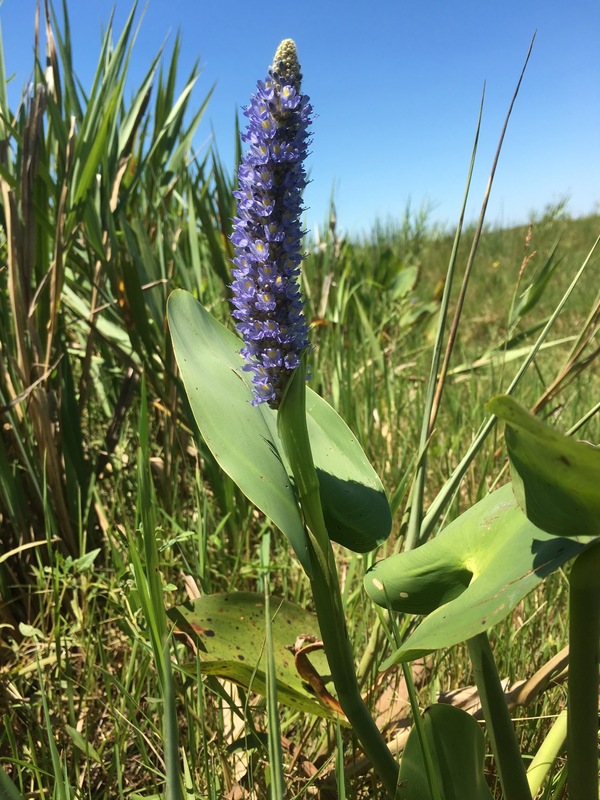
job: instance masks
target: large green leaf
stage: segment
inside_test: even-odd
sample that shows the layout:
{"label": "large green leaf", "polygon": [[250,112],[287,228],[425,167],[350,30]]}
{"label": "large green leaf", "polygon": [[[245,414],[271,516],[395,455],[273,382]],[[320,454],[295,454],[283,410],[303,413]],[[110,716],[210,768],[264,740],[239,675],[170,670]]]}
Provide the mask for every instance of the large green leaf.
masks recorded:
{"label": "large green leaf", "polygon": [[408,661],[437,649],[451,646],[483,632],[507,616],[519,601],[552,572],[579,553],[590,541],[589,537],[559,538],[543,532],[529,521],[516,502],[511,485],[506,485],[479,502],[455,520],[434,539],[413,550],[394,555],[375,564],[365,575],[365,588],[370,597],[381,606],[408,613],[429,615],[382,668],[399,661]]}
{"label": "large green leaf", "polygon": [[509,396],[499,396],[488,402],[487,408],[506,423],[505,438],[510,459],[514,490],[519,504],[533,523],[544,530],[559,536],[600,535],[600,449],[562,434],[540,420]]}
{"label": "large green leaf", "polygon": [[[171,609],[169,616],[180,630],[189,634],[201,649],[201,668],[204,673],[228,679],[247,689],[262,695],[266,695],[265,613],[263,595],[251,593],[227,593],[201,597],[192,604]],[[282,599],[272,597],[269,602],[272,615],[272,634],[278,697],[279,701],[300,711],[333,719],[336,714],[316,698],[314,693],[296,670],[294,654],[287,648],[292,647],[299,636],[312,636],[320,640],[320,633],[316,616],[308,611]],[[325,682],[329,677],[329,669],[324,651],[311,652],[310,661],[316,672]]]}
{"label": "large green leaf", "polygon": [[[467,713],[451,705],[436,704],[428,708],[424,716],[424,732],[443,799],[458,798],[462,800],[492,800],[492,795],[484,777],[485,738],[478,723]],[[413,727],[406,744],[401,761],[399,785],[395,800],[431,800],[432,796],[427,779],[421,747],[416,729]]]}
{"label": "large green leaf", "polygon": [[250,500],[284,532],[306,571],[311,572],[302,520],[288,474],[280,453],[275,418],[266,405],[251,406],[252,390],[245,373],[241,369],[240,340],[217,321],[187,292],[177,290],[170,295],[168,302],[168,319],[175,355],[190,405],[200,432],[216,460]]}
{"label": "large green leaf", "polygon": [[[218,462],[249,499],[269,517],[286,535],[307,572],[310,568],[302,521],[288,464],[277,432],[276,413],[265,404],[251,406],[252,390],[239,353],[241,340],[217,321],[188,292],[174,291],[168,300],[168,317],[175,354],[189,401],[201,434]],[[360,552],[371,550],[389,535],[391,528],[391,513],[382,485],[353,434],[332,408],[314,392],[307,390],[308,429],[314,461],[319,479],[324,515],[331,538],[343,545]]]}
{"label": "large green leaf", "polygon": [[306,399],[308,432],[320,486],[320,493],[324,516],[330,538],[356,552],[368,552],[386,539],[391,531],[392,519],[390,507],[380,479],[372,468],[354,435],[342,419],[327,402],[309,388]]}

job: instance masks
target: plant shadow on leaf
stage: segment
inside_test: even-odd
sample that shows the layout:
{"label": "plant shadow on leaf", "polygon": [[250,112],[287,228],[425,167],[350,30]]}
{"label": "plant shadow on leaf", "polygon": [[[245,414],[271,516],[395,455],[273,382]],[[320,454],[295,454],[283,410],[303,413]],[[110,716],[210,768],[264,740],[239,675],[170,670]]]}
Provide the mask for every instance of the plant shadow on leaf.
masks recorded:
{"label": "plant shadow on leaf", "polygon": [[505,434],[515,492],[519,504],[531,521],[540,528],[556,536],[600,535],[600,448],[578,441],[556,430],[531,413],[510,396],[498,396],[488,402],[487,407],[506,423]]}
{"label": "plant shadow on leaf", "polygon": [[370,518],[379,516],[385,520],[389,510],[386,497],[381,492],[371,487],[353,480],[344,480],[337,476],[317,468],[323,512],[329,535],[332,540],[356,552],[368,552],[387,538],[385,523],[380,529],[381,533],[377,539],[377,531],[370,528]]}

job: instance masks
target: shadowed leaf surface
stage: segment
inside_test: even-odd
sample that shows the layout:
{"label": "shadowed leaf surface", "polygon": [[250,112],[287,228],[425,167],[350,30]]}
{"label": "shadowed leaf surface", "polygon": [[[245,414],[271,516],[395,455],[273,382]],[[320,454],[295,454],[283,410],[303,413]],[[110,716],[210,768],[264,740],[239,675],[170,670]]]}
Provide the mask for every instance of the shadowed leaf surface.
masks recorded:
{"label": "shadowed leaf surface", "polygon": [[510,459],[514,490],[519,504],[531,521],[544,530],[559,536],[600,536],[600,449],[560,433],[540,420],[508,396],[499,396],[488,402],[488,409],[506,422],[505,437]]}

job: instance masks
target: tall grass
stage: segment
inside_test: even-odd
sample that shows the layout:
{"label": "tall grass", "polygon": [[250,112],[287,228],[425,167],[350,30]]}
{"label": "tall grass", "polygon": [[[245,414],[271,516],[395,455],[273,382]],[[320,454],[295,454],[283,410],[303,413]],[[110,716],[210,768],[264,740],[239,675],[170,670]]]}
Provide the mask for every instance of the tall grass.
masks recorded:
{"label": "tall grass", "polygon": [[[273,741],[263,737],[267,712],[258,697],[202,672],[201,655],[168,625],[163,609],[203,593],[263,589],[267,570],[273,593],[307,606],[309,593],[299,567],[276,531],[255,512],[194,436],[194,422],[182,400],[165,322],[165,302],[172,288],[186,287],[224,321],[227,311],[234,164],[224,167],[215,151],[195,153],[193,141],[211,94],[195,66],[177,91],[179,43],[149,61],[140,85],[131,88],[127,69],[134,58],[135,6],[121,33],[107,26],[91,88],[85,92],[77,79],[65,1],[59,17],[45,8],[45,53],[40,52],[38,29],[31,87],[17,109],[9,109],[3,58],[0,52],[0,413],[0,765],[0,794],[16,788],[23,797],[150,798],[169,789],[173,798],[267,797],[270,782],[284,775],[291,797],[332,796],[333,775],[346,768],[345,797],[378,797],[379,787],[359,762],[335,762],[335,739],[353,754],[347,734],[326,722],[280,709],[281,770],[271,771]],[[418,441],[431,349],[453,236],[429,226],[426,211],[410,213],[398,225],[378,226],[366,240],[339,235],[334,210],[309,243],[303,278],[314,343],[312,382],[352,427],[387,488],[395,514],[393,548],[405,529],[404,512]],[[436,430],[429,447],[424,500],[432,498],[458,463],[485,416],[482,403],[504,388],[599,234],[600,217],[573,220],[550,209],[529,227],[484,230]],[[567,430],[597,402],[600,378],[590,367],[597,353],[598,299],[589,278],[577,288],[520,389],[520,399]],[[404,712],[401,678],[376,673],[386,643],[375,612],[361,590],[361,578],[371,558],[338,550],[342,588],[364,691],[375,711],[391,717],[388,735]],[[563,575],[558,574],[522,605],[494,638],[501,673],[515,679],[528,677],[565,642]],[[504,453],[496,437],[489,439],[469,468],[447,516],[452,516],[486,492],[493,477],[503,480]],[[471,681],[460,649],[433,659],[420,686],[422,703]],[[533,753],[564,699],[559,683],[539,695],[517,727],[525,751]],[[600,441],[598,415],[586,419],[577,436]],[[466,229],[457,259],[464,264],[473,231]]]}

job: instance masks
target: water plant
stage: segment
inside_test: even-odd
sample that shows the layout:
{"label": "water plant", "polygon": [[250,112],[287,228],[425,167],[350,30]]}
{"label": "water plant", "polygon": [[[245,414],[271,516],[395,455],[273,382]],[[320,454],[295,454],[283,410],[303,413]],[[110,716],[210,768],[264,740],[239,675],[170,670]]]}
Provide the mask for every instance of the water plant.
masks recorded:
{"label": "water plant", "polygon": [[[169,301],[169,321],[175,353],[198,428],[219,462],[244,492],[287,534],[309,578],[323,642],[340,707],[391,798],[441,798],[460,792],[462,797],[492,797],[483,779],[481,733],[464,712],[433,708],[423,726],[413,697],[417,746],[410,743],[399,768],[362,699],[355,671],[331,539],[362,552],[387,539],[391,523],[385,501],[376,520],[371,502],[382,493],[366,467],[352,480],[336,467],[363,457],[324,401],[311,401],[305,382],[308,347],[307,328],[297,281],[301,262],[300,193],[306,181],[302,168],[311,106],[301,91],[299,66],[294,43],[287,39],[277,50],[274,63],[245,112],[250,122],[243,138],[249,146],[239,170],[238,211],[231,240],[235,244],[233,313],[245,343],[241,348],[236,339],[187,294],[174,292]],[[429,616],[382,666],[407,661],[467,640],[502,789],[507,800],[531,800],[531,791],[486,632],[544,578],[572,558],[593,561],[597,542],[599,451],[587,452],[593,487],[577,507],[577,517],[594,519],[592,526],[576,524],[572,530],[547,532],[546,520],[559,514],[556,508],[539,520],[510,484],[483,499],[430,542],[431,519],[422,520],[422,498],[415,492],[406,550],[376,563],[364,578],[368,595],[385,609]],[[574,799],[591,798],[592,726],[578,722],[597,706],[597,675],[586,669],[595,691],[571,695],[570,756],[587,777],[570,781]],[[424,417],[427,423],[415,489],[422,479],[435,395],[431,390]],[[498,415],[509,409],[522,422],[524,411],[509,397],[495,400],[489,407]],[[480,754],[459,774],[453,766],[462,759],[465,740]],[[439,493],[437,512],[452,494],[453,485]],[[569,487],[552,504],[573,503]],[[585,752],[586,770],[577,762],[577,753]],[[336,453],[321,463],[314,453]],[[274,514],[285,495],[285,515]],[[252,374],[251,389],[242,377],[244,370]],[[584,476],[569,476],[572,488]],[[468,464],[477,448],[472,447],[466,458]],[[589,568],[582,582],[589,587]],[[431,389],[438,375],[432,370]],[[597,634],[596,614],[591,633]],[[442,314],[438,342],[444,329]],[[230,422],[224,425],[223,407]],[[574,620],[582,615],[573,608]]]}
{"label": "water plant", "polygon": [[[65,2],[62,28],[48,3],[45,54],[36,39],[32,83],[16,113],[9,109],[2,52],[0,64],[0,795],[113,798],[307,797],[314,788],[346,798],[562,798],[588,799],[597,793],[599,450],[575,435],[598,442],[597,340],[600,298],[594,297],[598,219],[570,220],[550,209],[543,224],[502,231],[475,226],[436,232],[421,211],[362,240],[340,234],[334,207],[323,229],[305,238],[300,220],[311,115],[294,44],[284,41],[252,99],[231,178],[214,151],[198,156],[191,144],[207,101],[192,100],[200,74],[195,67],[177,94],[178,46],[151,59],[137,87],[131,83],[135,7],[114,44],[109,23],[90,91],[76,77]],[[474,679],[485,722],[437,697]],[[454,319],[449,320],[465,238],[473,241]],[[534,714],[513,718],[536,699]],[[504,676],[528,678],[506,686]]]}
{"label": "water plant", "polygon": [[[200,431],[218,460],[248,496],[273,518],[289,539],[309,576],[325,649],[341,707],[391,794],[396,790],[397,766],[360,695],[345,619],[331,539],[362,552],[387,538],[391,528],[391,517],[382,487],[349,431],[331,408],[316,396],[307,402],[305,389],[307,330],[298,288],[300,187],[305,183],[302,167],[309,105],[300,92],[299,68],[293,41],[285,40],[276,51],[274,64],[246,112],[250,122],[246,138],[251,148],[240,168],[242,189],[238,193],[238,212],[232,236],[236,249],[233,313],[243,321],[237,325],[247,341],[240,354],[239,341],[213,319],[188,294],[174,293],[169,300],[169,321],[176,356]],[[247,370],[252,372],[252,390],[239,375]],[[256,152],[263,161],[264,174],[256,174]],[[312,438],[307,423],[307,408],[312,421]]]}

